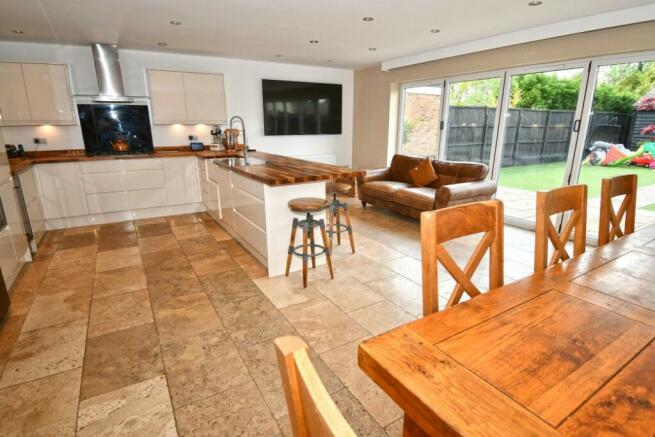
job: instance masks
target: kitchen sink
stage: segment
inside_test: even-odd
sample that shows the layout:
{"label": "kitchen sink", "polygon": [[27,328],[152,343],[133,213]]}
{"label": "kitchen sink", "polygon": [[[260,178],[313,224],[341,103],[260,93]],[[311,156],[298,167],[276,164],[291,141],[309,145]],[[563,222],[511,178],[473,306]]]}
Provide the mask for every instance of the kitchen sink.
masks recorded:
{"label": "kitchen sink", "polygon": [[212,160],[216,164],[220,164],[232,167],[239,166],[243,166],[260,165],[265,164],[268,162],[261,159],[248,157],[250,158],[234,157],[229,157],[225,158],[220,158]]}

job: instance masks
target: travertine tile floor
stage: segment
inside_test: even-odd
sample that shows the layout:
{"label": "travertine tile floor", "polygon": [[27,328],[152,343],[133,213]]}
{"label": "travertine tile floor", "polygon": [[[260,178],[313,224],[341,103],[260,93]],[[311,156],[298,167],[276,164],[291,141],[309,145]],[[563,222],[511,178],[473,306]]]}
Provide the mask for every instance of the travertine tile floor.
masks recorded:
{"label": "travertine tile floor", "polygon": [[[373,207],[362,209],[354,199],[351,203],[358,253],[351,255],[346,241],[335,251],[335,281],[329,280],[324,266],[310,272],[309,288],[303,290],[299,274],[268,279],[262,266],[205,214],[189,215],[48,232],[34,262],[27,266],[13,291],[11,313],[0,329],[0,435],[100,436],[105,435],[290,435],[290,431],[272,343],[274,337],[291,334],[302,336],[311,347],[314,364],[342,412],[360,435],[400,435],[401,410],[356,367],[356,347],[362,340],[414,319],[421,314],[419,223]],[[510,281],[531,273],[533,236],[528,232],[506,227],[506,281]],[[460,263],[468,255],[476,241],[471,238],[448,246]],[[445,300],[452,282],[442,270],[441,287]],[[484,264],[476,278],[480,285],[486,272]]]}

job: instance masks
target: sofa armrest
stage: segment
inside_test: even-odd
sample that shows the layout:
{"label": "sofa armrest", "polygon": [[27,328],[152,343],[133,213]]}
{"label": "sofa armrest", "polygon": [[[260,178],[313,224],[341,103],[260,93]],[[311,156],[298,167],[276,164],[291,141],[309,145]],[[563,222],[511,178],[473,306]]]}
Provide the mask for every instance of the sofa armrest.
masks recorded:
{"label": "sofa armrest", "polygon": [[365,170],[363,175],[357,176],[357,181],[358,187],[368,182],[374,181],[391,180],[390,172],[389,168],[379,168],[381,169]]}
{"label": "sofa armrest", "polygon": [[479,181],[451,184],[440,187],[437,191],[436,196],[437,196],[436,203],[438,207],[445,207],[451,204],[464,203],[461,201],[465,201],[469,199],[490,198],[496,193],[497,187],[496,182],[489,180],[482,180],[484,181]]}

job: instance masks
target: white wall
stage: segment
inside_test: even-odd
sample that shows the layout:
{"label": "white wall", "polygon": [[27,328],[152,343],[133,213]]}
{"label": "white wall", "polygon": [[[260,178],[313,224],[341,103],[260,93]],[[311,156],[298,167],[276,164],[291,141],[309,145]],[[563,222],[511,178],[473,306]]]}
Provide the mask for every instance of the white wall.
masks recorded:
{"label": "white wall", "polygon": [[[264,151],[286,155],[326,158],[332,155],[339,164],[350,165],[352,154],[353,88],[353,71],[341,69],[179,54],[130,50],[119,50],[126,93],[131,96],[143,97],[147,96],[145,68],[220,73],[224,74],[227,112],[228,116],[240,115],[245,119],[249,146]],[[342,135],[264,136],[261,82],[262,78],[317,82],[338,83],[343,84]],[[90,47],[0,41],[0,61],[47,62],[65,63],[70,65],[75,100],[84,100],[84,96],[91,96],[98,93],[92,56]],[[32,140],[36,136],[48,138],[48,146],[41,146],[38,150],[84,148],[79,127],[38,126],[34,127],[4,127],[5,143],[22,144],[33,151]],[[187,134],[196,134],[202,142],[210,143],[209,125],[173,125],[168,126],[153,126],[153,140],[155,147],[188,144]]]}

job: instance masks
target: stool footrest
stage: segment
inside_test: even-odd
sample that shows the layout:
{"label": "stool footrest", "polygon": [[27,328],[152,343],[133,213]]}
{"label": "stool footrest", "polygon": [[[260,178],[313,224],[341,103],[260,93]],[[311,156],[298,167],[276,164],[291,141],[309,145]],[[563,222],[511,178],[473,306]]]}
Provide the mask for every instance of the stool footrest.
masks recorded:
{"label": "stool footrest", "polygon": [[[303,249],[304,245],[298,245],[294,247],[289,247],[288,253],[306,259],[310,259],[312,255],[309,253],[305,254],[298,251]],[[322,245],[318,244],[308,244],[308,247],[321,250],[319,252],[315,252],[313,256],[319,256],[325,254],[329,255],[329,249]]]}

